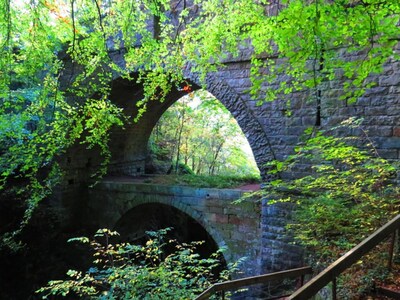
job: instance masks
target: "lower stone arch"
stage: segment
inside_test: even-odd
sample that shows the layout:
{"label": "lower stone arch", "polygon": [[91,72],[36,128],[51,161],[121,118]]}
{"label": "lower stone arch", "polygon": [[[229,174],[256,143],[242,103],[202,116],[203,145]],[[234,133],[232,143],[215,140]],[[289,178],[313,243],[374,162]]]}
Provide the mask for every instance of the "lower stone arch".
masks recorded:
{"label": "lower stone arch", "polygon": [[[223,257],[223,262],[225,266],[232,261],[232,254],[226,243],[217,230],[212,227],[208,222],[204,221],[201,213],[194,210],[188,205],[167,200],[153,201],[146,201],[146,199],[136,199],[134,201],[134,205],[129,206],[115,223],[113,228],[120,233],[122,238],[127,237],[130,242],[140,238],[144,231],[153,231],[169,227],[174,227],[178,232],[182,228],[176,228],[179,222],[179,218],[183,216],[187,220],[191,230],[202,230],[203,232],[198,240],[205,240],[205,245],[209,247],[210,245],[214,243],[215,247],[211,247],[212,251],[201,253],[206,256],[220,249],[223,249],[222,253]],[[151,212],[155,218],[159,218],[159,224],[153,224],[153,227],[149,226],[141,226],[138,221],[138,215],[147,220],[148,224],[152,222],[150,218]],[[166,215],[171,215],[171,212],[177,214],[176,220],[170,219],[170,226],[167,222],[163,224],[162,218]],[[136,227],[137,231],[139,231],[137,236],[128,233],[132,224]],[[159,206],[160,211],[153,210]],[[188,242],[191,240],[183,240],[179,242]],[[162,224],[167,226],[157,226]],[[189,237],[194,235],[189,234]]]}

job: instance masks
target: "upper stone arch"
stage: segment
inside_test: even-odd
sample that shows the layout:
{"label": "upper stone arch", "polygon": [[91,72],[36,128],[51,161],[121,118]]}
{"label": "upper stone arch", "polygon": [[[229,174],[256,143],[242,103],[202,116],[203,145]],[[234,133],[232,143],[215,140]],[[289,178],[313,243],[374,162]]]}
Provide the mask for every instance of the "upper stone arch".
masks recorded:
{"label": "upper stone arch", "polygon": [[[159,119],[166,110],[175,102],[187,93],[174,87],[171,92],[165,97],[164,101],[150,101],[146,104],[147,108],[145,113],[140,118],[136,124],[131,117],[130,122],[124,129],[117,129],[112,132],[110,145],[112,154],[112,157],[109,169],[110,173],[130,175],[141,175],[144,171],[144,164],[147,153],[147,143],[153,129]],[[268,161],[275,158],[268,136],[259,121],[243,99],[221,78],[219,78],[214,75],[209,75],[206,79],[206,84],[205,89],[221,102],[230,112],[239,124],[251,147],[257,164],[261,172],[261,175],[265,178],[264,164]],[[136,104],[143,96],[143,89],[140,84],[120,78],[116,78],[112,84],[110,99],[119,106],[124,108],[125,113],[129,116],[135,116],[138,110]],[[193,91],[200,89],[200,83],[198,77],[194,74],[187,74],[187,81],[191,86]]]}

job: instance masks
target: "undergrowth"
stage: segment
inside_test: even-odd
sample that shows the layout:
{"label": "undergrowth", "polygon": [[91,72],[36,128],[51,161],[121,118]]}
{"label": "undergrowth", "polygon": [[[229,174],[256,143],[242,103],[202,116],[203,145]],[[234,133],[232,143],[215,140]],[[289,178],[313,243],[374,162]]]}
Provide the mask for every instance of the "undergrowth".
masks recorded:
{"label": "undergrowth", "polygon": [[143,182],[149,183],[168,184],[185,185],[193,187],[204,188],[235,188],[239,187],[243,185],[260,183],[260,178],[256,176],[226,176],[218,175],[214,176],[200,175],[184,174],[186,175],[164,175],[149,177]]}
{"label": "undergrowth", "polygon": [[[269,164],[272,169],[271,173],[280,178],[265,184],[264,197],[269,197],[271,203],[292,203],[294,208],[293,219],[288,227],[295,237],[295,243],[302,245],[306,249],[308,263],[318,272],[343,255],[399,213],[400,205],[400,192],[397,183],[397,166],[381,157],[371,144],[369,149],[360,149],[354,146],[346,139],[335,137],[323,132],[309,130],[307,139],[295,149],[296,153],[290,156],[284,161],[275,161]],[[361,259],[341,276],[338,283],[340,290],[338,294],[344,299],[355,299],[370,289],[374,279],[380,274],[384,277],[386,273],[381,270],[387,263],[387,253],[382,245],[378,246],[378,251],[370,253]],[[309,166],[308,172],[304,173],[304,166]]]}

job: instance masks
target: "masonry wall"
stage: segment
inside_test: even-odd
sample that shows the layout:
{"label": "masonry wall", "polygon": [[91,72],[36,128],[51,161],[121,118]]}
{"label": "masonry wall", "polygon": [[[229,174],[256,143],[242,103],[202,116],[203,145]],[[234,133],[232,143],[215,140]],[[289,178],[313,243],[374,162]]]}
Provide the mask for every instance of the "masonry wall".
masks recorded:
{"label": "masonry wall", "polygon": [[234,262],[243,257],[247,257],[241,268],[245,275],[254,275],[259,273],[261,268],[261,233],[260,228],[261,204],[253,199],[247,199],[238,204],[232,202],[239,199],[245,194],[241,190],[217,189],[204,189],[181,186],[171,186],[129,182],[104,181],[89,191],[89,198],[84,219],[86,226],[94,228],[100,228],[105,227],[114,228],[120,219],[131,210],[140,205],[148,203],[158,203],[172,206],[193,218],[210,234],[219,247],[228,247],[224,255],[227,262]]}
{"label": "masonry wall", "polygon": [[[266,102],[257,107],[258,99],[252,98],[248,91],[251,86],[250,75],[250,51],[244,48],[239,57],[227,59],[224,67],[217,72],[207,75],[206,88],[210,92],[225,105],[239,123],[250,144],[264,180],[270,180],[264,164],[273,159],[283,159],[292,153],[305,129],[314,126],[327,130],[331,129],[350,117],[363,118],[361,127],[335,129],[332,133],[337,135],[362,137],[356,142],[358,146],[365,147],[370,141],[382,157],[395,160],[400,158],[400,61],[391,61],[386,64],[382,74],[372,76],[370,80],[377,82],[376,86],[366,91],[365,95],[353,103],[337,100],[342,93],[342,85],[345,79],[340,77],[337,81],[324,82],[319,88],[321,93],[321,105],[318,105],[312,91],[295,92],[273,102]],[[147,141],[153,127],[164,111],[183,94],[175,90],[164,103],[152,102],[148,110],[139,123],[131,123],[123,130],[114,130],[110,144],[113,154],[109,173],[131,175],[143,174],[147,150]],[[263,272],[288,268],[302,263],[298,256],[298,249],[291,246],[284,231],[288,216],[286,212],[288,208],[270,207],[265,199],[263,204],[261,225],[262,231],[262,258]],[[90,177],[90,172],[98,159],[89,152],[72,150],[71,162],[65,164],[70,171],[67,179],[72,189],[77,183],[84,184]],[[135,113],[135,101],[141,98],[141,86],[115,79],[117,84],[113,84],[112,98],[131,116]],[[195,89],[199,88],[198,75],[187,72],[186,76]],[[308,172],[310,165],[298,170],[299,174]],[[350,61],[359,58],[362,54],[347,57]],[[287,79],[286,74],[280,74],[278,81]],[[218,214],[210,212],[209,219],[217,218]],[[218,222],[229,221],[229,217],[223,216]],[[123,52],[116,59],[116,61],[123,62]],[[290,100],[290,108],[285,104]],[[264,86],[261,90],[265,90],[268,86]],[[400,51],[399,46],[394,51]]]}
{"label": "masonry wall", "polygon": [[[322,83],[320,87],[321,101],[319,108],[313,91],[297,92],[284,96],[273,102],[267,102],[257,107],[256,102],[262,98],[262,92],[259,99],[251,97],[248,91],[251,86],[251,82],[249,78],[250,70],[250,52],[245,49],[239,56],[226,61],[226,65],[216,74],[209,78],[209,86],[217,78],[222,81],[234,91],[236,96],[222,101],[232,112],[238,120],[251,145],[265,179],[270,179],[265,174],[266,170],[262,165],[271,159],[285,159],[299,142],[304,130],[310,127],[316,127],[335,135],[349,137],[358,137],[352,141],[357,147],[368,148],[370,143],[381,157],[392,160],[399,160],[400,154],[400,62],[393,60],[386,63],[383,72],[378,75],[372,75],[369,80],[378,83],[373,87],[367,90],[365,94],[352,104],[338,99],[343,93],[342,86],[346,79],[342,77],[337,80]],[[283,205],[270,206],[265,198],[262,208],[262,266],[264,272],[286,269],[302,265],[301,250],[297,247],[292,245],[291,240],[285,231],[285,226],[290,218],[290,208]],[[348,118],[361,119],[361,126],[337,127]],[[252,124],[241,119],[240,110],[247,110],[253,119]],[[303,165],[293,176],[298,176],[306,174],[310,171],[310,165]],[[257,123],[262,134],[253,135],[253,123]],[[361,59],[364,53],[347,56],[349,60]],[[277,83],[288,78],[282,73],[278,78]],[[400,48],[398,44],[395,51],[399,52]],[[285,106],[290,99],[290,107]],[[267,85],[260,89],[265,90]]]}

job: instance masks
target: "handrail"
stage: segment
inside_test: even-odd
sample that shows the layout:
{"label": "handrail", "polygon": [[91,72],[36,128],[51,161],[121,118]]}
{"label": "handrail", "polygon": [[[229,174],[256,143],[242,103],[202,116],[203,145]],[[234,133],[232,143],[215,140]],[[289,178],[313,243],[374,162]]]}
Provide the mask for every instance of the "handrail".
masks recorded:
{"label": "handrail", "polygon": [[[399,214],[352,249],[333,263],[323,271],[313,278],[306,284],[290,296],[289,299],[298,300],[309,299],[330,282],[333,282],[333,299],[336,299],[336,277],[360,259],[363,255],[367,253],[391,234],[395,234],[396,230],[400,229],[400,214]],[[391,266],[391,260],[388,265]],[[392,257],[392,252],[390,256]]]}
{"label": "handrail", "polygon": [[214,284],[198,296],[195,300],[200,300],[209,299],[210,296],[215,293],[218,292],[242,288],[242,287],[252,285],[263,283],[273,280],[279,280],[289,278],[302,276],[302,280],[304,275],[313,273],[311,267],[303,267],[299,268],[293,269],[272,273],[251,277],[228,281]]}

